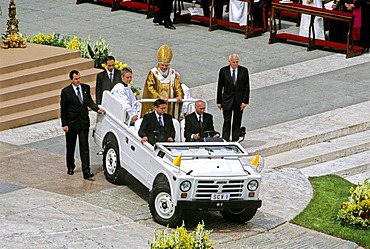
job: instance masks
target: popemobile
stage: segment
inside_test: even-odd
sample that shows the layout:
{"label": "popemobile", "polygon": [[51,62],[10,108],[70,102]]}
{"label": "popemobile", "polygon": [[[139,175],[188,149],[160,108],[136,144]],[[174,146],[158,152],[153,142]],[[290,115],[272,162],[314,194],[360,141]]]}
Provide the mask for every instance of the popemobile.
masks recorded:
{"label": "popemobile", "polygon": [[[124,184],[126,176],[130,174],[143,184],[149,191],[149,207],[154,220],[160,224],[172,227],[180,226],[183,222],[185,210],[205,210],[220,211],[225,219],[241,223],[249,222],[263,202],[258,198],[261,184],[261,171],[263,167],[263,159],[258,156],[251,157],[238,142],[226,142],[222,138],[204,137],[203,142],[185,142],[184,133],[184,119],[180,122],[173,118],[173,122],[176,132],[175,142],[158,142],[152,145],[147,142],[142,144],[138,132],[142,119],[133,122],[120,102],[106,90],[103,94],[102,108],[107,112],[103,115],[98,114],[97,121],[93,136],[95,141],[103,150],[103,165],[106,179],[113,184]],[[137,113],[141,113],[141,104],[145,102],[154,102],[153,98],[136,101],[133,107]],[[183,104],[194,104],[195,100],[189,100]],[[177,99],[170,99],[169,102],[175,102]],[[244,138],[245,130],[240,139]]]}

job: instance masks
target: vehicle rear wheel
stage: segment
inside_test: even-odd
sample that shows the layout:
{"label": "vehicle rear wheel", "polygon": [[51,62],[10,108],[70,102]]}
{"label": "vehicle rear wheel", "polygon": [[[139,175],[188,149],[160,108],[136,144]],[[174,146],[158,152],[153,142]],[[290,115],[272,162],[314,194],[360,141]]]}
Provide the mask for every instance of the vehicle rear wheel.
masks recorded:
{"label": "vehicle rear wheel", "polygon": [[256,213],[257,212],[257,208],[248,209],[246,208],[242,208],[240,209],[232,209],[224,210],[220,211],[223,217],[227,220],[228,220],[239,223],[244,223],[252,219]]}
{"label": "vehicle rear wheel", "polygon": [[127,173],[120,165],[120,161],[119,157],[118,148],[116,142],[108,142],[105,147],[103,155],[103,161],[104,173],[106,178],[110,183],[117,184],[124,184],[124,179]]}
{"label": "vehicle rear wheel", "polygon": [[162,225],[168,225],[174,228],[181,225],[182,219],[182,210],[175,206],[173,198],[172,199],[170,188],[167,183],[160,182],[152,190],[149,197],[149,203],[150,211],[153,217],[156,222]]}

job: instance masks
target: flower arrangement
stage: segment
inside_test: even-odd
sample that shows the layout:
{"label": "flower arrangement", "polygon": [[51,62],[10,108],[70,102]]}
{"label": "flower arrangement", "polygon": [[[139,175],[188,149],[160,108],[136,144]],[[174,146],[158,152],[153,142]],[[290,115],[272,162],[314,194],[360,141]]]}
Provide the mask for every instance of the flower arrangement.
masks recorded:
{"label": "flower arrangement", "polygon": [[72,38],[73,39],[67,42],[65,47],[69,49],[78,50],[79,50],[79,41],[77,37],[78,36],[75,36]]}
{"label": "flower arrangement", "polygon": [[180,248],[189,249],[208,249],[213,248],[214,243],[209,239],[208,235],[213,232],[204,228],[204,224],[203,220],[201,224],[200,222],[192,233],[188,233],[183,223],[181,227],[178,227],[170,232],[168,227],[156,233],[153,242],[149,243],[151,249],[182,249]]}
{"label": "flower arrangement", "polygon": [[364,183],[355,187],[351,187],[350,191],[351,195],[349,196],[348,201],[342,203],[339,211],[337,216],[337,220],[346,223],[360,227],[362,229],[370,229],[370,177],[364,181]]}

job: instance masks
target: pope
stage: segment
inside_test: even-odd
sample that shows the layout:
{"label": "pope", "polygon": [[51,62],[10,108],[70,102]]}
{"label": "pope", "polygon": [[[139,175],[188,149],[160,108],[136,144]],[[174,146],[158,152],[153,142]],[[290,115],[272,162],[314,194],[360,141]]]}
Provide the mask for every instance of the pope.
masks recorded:
{"label": "pope", "polygon": [[[165,44],[160,47],[157,52],[157,56],[158,62],[157,66],[152,68],[149,72],[144,86],[142,99],[156,99],[160,98],[166,101],[172,98],[176,98],[178,103],[169,103],[167,106],[166,113],[171,115],[177,119],[179,118],[182,110],[181,103],[184,96],[179,77],[174,69],[170,68],[170,64],[172,57],[172,51],[170,47]],[[142,115],[143,115],[152,111],[153,105],[152,103],[143,103],[142,108]]]}

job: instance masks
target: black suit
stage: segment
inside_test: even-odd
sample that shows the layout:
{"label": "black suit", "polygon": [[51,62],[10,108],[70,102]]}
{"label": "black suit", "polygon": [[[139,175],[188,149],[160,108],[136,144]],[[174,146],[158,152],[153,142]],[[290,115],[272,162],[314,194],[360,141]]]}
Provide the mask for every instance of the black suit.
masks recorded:
{"label": "black suit", "polygon": [[[157,117],[154,111],[145,115],[144,116],[138,133],[141,138],[146,137],[148,137],[148,142],[153,145],[156,141],[161,142],[165,142],[170,137],[175,138],[175,129],[173,125],[172,118],[172,116],[166,113],[162,115],[164,122],[164,127],[160,127]],[[158,135],[153,132],[154,131],[158,131],[159,133]]]}
{"label": "black suit", "polygon": [[[199,133],[201,137],[202,136],[202,132],[205,131],[214,131],[213,118],[212,114],[207,113],[203,113],[203,118],[202,126],[200,126],[199,121],[195,112],[193,112],[185,117],[185,128],[184,135],[186,139],[186,142],[194,141],[198,141],[200,140],[195,140],[191,138],[191,135]],[[215,134],[211,134],[212,136]]]}
{"label": "black suit", "polygon": [[237,79],[235,85],[233,83],[230,68],[230,66],[226,66],[221,68],[219,73],[217,93],[217,104],[221,104],[223,112],[224,120],[222,135],[223,139],[230,140],[231,119],[232,117],[232,141],[238,141],[240,133],[240,129],[243,111],[244,110],[240,110],[240,106],[242,103],[249,104],[250,87],[249,82],[249,76],[248,69],[242,66],[238,66],[237,71]]}
{"label": "black suit", "polygon": [[77,137],[79,137],[79,145],[82,168],[83,174],[86,175],[90,172],[90,162],[89,151],[88,136],[90,124],[88,113],[88,107],[97,112],[98,107],[91,98],[90,90],[90,86],[85,84],[80,84],[83,98],[83,103],[81,104],[71,83],[61,91],[61,103],[60,101],[62,127],[68,126],[68,132],[65,133],[66,137],[66,146],[67,154],[66,152],[67,168],[74,171],[75,165],[74,155]]}
{"label": "black suit", "polygon": [[96,80],[96,102],[99,106],[101,103],[104,90],[111,91],[114,85],[119,82],[122,82],[121,77],[121,71],[117,69],[114,69],[113,78],[113,82],[110,81],[109,76],[106,69],[98,74]]}
{"label": "black suit", "polygon": [[159,9],[160,10],[156,12],[155,15],[153,22],[158,23],[159,23],[162,21],[163,21],[165,25],[172,25],[172,22],[170,18],[172,10],[173,2],[173,0],[159,0],[155,2],[157,3],[156,4]]}

